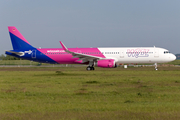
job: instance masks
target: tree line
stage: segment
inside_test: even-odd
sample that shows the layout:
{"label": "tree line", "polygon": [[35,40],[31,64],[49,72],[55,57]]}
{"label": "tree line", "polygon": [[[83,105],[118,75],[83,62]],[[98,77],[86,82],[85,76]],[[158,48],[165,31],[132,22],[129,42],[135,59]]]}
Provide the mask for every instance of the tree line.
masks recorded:
{"label": "tree line", "polygon": [[12,56],[1,54],[0,56],[0,60],[20,60],[20,58],[17,58]]}

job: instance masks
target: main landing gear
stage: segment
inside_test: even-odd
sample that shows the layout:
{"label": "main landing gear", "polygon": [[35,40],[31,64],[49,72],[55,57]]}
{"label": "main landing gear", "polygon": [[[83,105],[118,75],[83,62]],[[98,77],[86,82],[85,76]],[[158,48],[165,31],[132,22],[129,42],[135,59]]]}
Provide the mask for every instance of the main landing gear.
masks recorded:
{"label": "main landing gear", "polygon": [[93,66],[89,66],[85,69],[89,71],[91,70],[94,70],[94,67]]}
{"label": "main landing gear", "polygon": [[157,65],[157,63],[153,64],[155,65],[155,70],[158,70]]}
{"label": "main landing gear", "polygon": [[93,65],[94,67],[94,62],[93,61],[89,61],[89,66],[85,69],[89,71],[91,70],[95,70],[94,69]]}

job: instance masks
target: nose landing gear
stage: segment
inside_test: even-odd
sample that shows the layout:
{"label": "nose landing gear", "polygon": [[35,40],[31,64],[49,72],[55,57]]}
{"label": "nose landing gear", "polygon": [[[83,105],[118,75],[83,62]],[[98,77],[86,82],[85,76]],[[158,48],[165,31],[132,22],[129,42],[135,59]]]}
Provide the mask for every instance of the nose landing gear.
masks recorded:
{"label": "nose landing gear", "polygon": [[158,70],[157,65],[157,63],[153,64],[155,65],[155,70],[157,71]]}

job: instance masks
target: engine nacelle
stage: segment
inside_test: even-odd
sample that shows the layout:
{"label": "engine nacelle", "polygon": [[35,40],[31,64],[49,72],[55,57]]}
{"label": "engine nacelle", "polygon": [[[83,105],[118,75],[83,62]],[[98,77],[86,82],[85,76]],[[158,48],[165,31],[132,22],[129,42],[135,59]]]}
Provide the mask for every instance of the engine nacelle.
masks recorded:
{"label": "engine nacelle", "polygon": [[117,67],[115,63],[115,60],[113,59],[106,59],[102,60],[98,60],[95,65],[99,67],[108,68],[112,68]]}

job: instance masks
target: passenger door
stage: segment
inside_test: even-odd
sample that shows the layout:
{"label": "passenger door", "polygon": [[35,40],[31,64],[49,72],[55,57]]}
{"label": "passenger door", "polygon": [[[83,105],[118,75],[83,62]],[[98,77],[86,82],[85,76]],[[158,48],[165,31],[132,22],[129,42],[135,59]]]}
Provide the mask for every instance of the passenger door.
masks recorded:
{"label": "passenger door", "polygon": [[32,50],[32,58],[35,59],[36,57],[36,50]]}
{"label": "passenger door", "polygon": [[159,49],[158,48],[154,48],[154,57],[159,57]]}
{"label": "passenger door", "polygon": [[124,58],[124,50],[120,50],[120,58]]}

